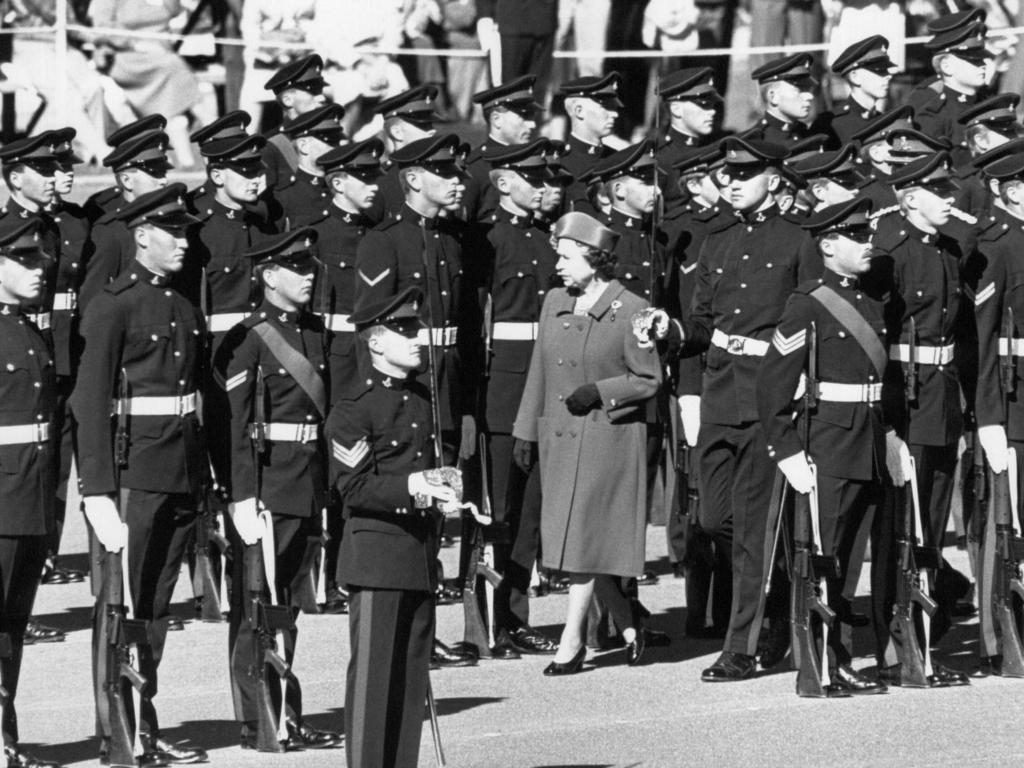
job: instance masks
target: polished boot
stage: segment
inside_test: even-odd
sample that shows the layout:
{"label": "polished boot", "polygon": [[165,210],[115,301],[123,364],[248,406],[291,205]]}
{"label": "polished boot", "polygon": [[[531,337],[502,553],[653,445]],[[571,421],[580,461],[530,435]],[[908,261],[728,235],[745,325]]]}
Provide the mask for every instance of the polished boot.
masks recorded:
{"label": "polished boot", "polygon": [[544,676],[559,676],[572,675],[580,672],[586,655],[586,645],[581,645],[580,649],[569,662],[563,663],[552,661],[543,671]]}
{"label": "polished boot", "polygon": [[887,685],[879,680],[874,680],[856,671],[848,664],[844,664],[830,671],[830,675],[833,688],[848,695],[869,695],[887,693]]}
{"label": "polished boot", "polygon": [[201,749],[173,743],[159,736],[143,735],[143,742],[147,751],[162,759],[164,765],[194,764],[208,762],[208,756],[206,752]]}
{"label": "polished boot", "polygon": [[308,749],[328,749],[340,747],[344,741],[344,735],[339,733],[319,730],[303,723],[299,723],[289,717],[286,724],[289,736],[286,742],[286,748],[290,751]]}
{"label": "polished boot", "polygon": [[508,633],[509,640],[515,649],[521,653],[545,655],[556,653],[559,644],[538,632],[528,625],[524,625]]}
{"label": "polished boot", "polygon": [[59,764],[55,762],[40,759],[23,750],[18,746],[4,746],[4,754],[7,760],[6,764],[8,768],[59,768]]}
{"label": "polished boot", "polygon": [[753,676],[756,668],[756,661],[754,656],[728,651],[723,651],[718,658],[710,667],[703,670],[701,677],[702,681],[709,682],[729,682],[743,680]]}
{"label": "polished boot", "polygon": [[470,653],[454,648],[448,646],[436,638],[433,642],[430,664],[430,669],[439,669],[443,667],[460,667],[473,666],[477,664],[477,657]]}
{"label": "polished boot", "polygon": [[509,634],[506,630],[501,630],[496,639],[494,646],[490,649],[491,653],[491,658],[495,660],[516,660],[521,659],[521,654],[511,641]]}
{"label": "polished boot", "polygon": [[42,643],[63,642],[66,638],[65,633],[58,629],[44,625],[31,618],[26,627],[24,637],[24,645],[30,645],[38,643]]}

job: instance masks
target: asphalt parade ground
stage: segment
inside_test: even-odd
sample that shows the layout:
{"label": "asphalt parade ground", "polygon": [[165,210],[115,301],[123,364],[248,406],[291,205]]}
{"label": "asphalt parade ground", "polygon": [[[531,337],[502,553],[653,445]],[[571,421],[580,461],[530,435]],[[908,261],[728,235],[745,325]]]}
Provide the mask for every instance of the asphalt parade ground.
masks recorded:
{"label": "asphalt parade ground", "polygon": [[[794,694],[795,674],[787,667],[738,684],[702,684],[699,672],[716,658],[721,641],[685,638],[684,582],[673,577],[665,557],[664,528],[648,529],[648,560],[660,577],[658,584],[641,587],[641,599],[653,614],[649,625],[672,635],[671,647],[648,649],[642,666],[627,667],[623,650],[589,653],[582,674],[550,679],[541,674],[550,657],[528,657],[515,661],[485,661],[474,667],[442,670],[431,673],[448,765],[457,768],[596,768],[712,766],[1011,766],[1024,764],[1024,742],[1021,738],[1024,680],[993,678],[974,681],[970,687],[935,690],[891,690],[888,695],[834,700],[803,700]],[[97,765],[89,654],[92,603],[87,583],[40,587],[35,613],[43,622],[69,631],[66,642],[26,647],[18,698],[22,743],[39,756],[74,766]],[[263,754],[239,749],[239,727],[233,720],[228,676],[227,625],[190,620],[183,632],[169,632],[156,702],[166,737],[189,741],[209,750],[211,765],[313,768],[345,765],[342,750]],[[295,670],[303,685],[305,717],[318,728],[342,730],[345,670],[348,659],[347,616],[300,616]],[[943,642],[943,662],[968,671],[976,667],[977,623],[973,620],[956,626]],[[564,617],[565,595],[550,595],[530,601],[534,625],[556,637]],[[77,513],[67,522],[63,565],[83,568],[87,565],[84,519]],[[462,638],[462,607],[453,605],[438,608],[438,637],[450,643]],[[176,592],[174,611],[183,618],[193,618],[186,570]],[[435,765],[429,728],[425,722],[420,762],[423,768]],[[947,547],[946,556],[958,568],[967,571],[966,553]],[[869,631],[857,629],[855,652],[872,649]],[[454,572],[457,547],[441,552],[448,572]],[[854,666],[871,671],[874,659],[860,656]]]}

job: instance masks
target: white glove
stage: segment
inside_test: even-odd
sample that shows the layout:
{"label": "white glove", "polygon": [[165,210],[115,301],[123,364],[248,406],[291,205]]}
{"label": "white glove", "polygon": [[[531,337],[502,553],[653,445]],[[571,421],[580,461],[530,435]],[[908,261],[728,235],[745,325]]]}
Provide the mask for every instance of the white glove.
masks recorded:
{"label": "white glove", "polygon": [[696,447],[700,429],[700,397],[696,395],[683,395],[678,398],[682,428],[685,441],[691,447]]}
{"label": "white glove", "polygon": [[426,472],[417,472],[408,475],[408,489],[409,495],[415,497],[417,508],[424,508],[430,505],[430,500],[435,499],[441,503],[449,503],[459,501],[457,493],[451,486],[441,483],[430,482]]}
{"label": "white glove", "polygon": [[892,429],[885,433],[886,451],[886,465],[894,486],[901,487],[907,482],[907,473],[909,466],[905,466],[903,459],[904,452],[910,454],[905,444]]}
{"label": "white glove", "polygon": [[228,504],[228,511],[231,516],[235,528],[244,544],[250,546],[261,540],[263,533],[263,528],[258,515],[256,499],[251,498]]}
{"label": "white glove", "polygon": [[977,434],[989,465],[996,475],[1006,471],[1008,464],[1008,449],[1006,432],[1003,426],[997,425],[978,426]]}
{"label": "white glove", "polygon": [[120,552],[126,544],[125,529],[119,514],[117,506],[111,497],[104,495],[90,495],[83,497],[82,502],[85,515],[97,538],[104,548],[111,553]]}
{"label": "white glove", "polygon": [[778,463],[780,469],[793,489],[798,493],[809,494],[814,487],[814,479],[808,462],[808,458],[805,452],[801,452],[781,460]]}
{"label": "white glove", "polygon": [[477,20],[476,25],[476,32],[480,45],[481,51],[488,51],[492,49],[499,38],[499,30],[493,18],[488,17],[484,17]]}
{"label": "white glove", "polygon": [[915,469],[909,449],[905,443],[901,441],[901,443],[898,447],[899,461],[902,472],[903,478],[905,482],[910,482],[911,478],[915,473]]}

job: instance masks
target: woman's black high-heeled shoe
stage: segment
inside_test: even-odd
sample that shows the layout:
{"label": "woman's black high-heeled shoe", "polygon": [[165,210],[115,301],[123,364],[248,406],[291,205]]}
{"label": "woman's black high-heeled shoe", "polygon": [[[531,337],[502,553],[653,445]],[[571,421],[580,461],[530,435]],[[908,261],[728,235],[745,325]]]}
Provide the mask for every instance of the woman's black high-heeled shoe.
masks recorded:
{"label": "woman's black high-heeled shoe", "polygon": [[627,665],[634,666],[638,665],[645,650],[646,646],[646,639],[644,635],[645,630],[637,627],[634,641],[626,644]]}
{"label": "woman's black high-heeled shoe", "polygon": [[559,676],[576,674],[580,671],[586,655],[586,646],[584,643],[575,655],[570,661],[565,663],[551,662],[543,671],[544,676]]}

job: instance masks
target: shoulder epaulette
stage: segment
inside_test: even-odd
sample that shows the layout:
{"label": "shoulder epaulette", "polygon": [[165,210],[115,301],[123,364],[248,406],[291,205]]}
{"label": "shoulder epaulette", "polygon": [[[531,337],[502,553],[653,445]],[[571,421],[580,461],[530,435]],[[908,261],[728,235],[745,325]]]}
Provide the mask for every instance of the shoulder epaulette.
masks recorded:
{"label": "shoulder epaulette", "polygon": [[798,294],[808,295],[823,284],[823,279],[810,279],[800,284],[794,289],[794,293],[800,293]]}
{"label": "shoulder epaulette", "polygon": [[139,283],[138,275],[130,270],[125,270],[104,287],[104,291],[116,295],[122,293],[129,288]]}
{"label": "shoulder epaulette", "polygon": [[247,329],[251,329],[258,325],[266,320],[265,314],[260,312],[254,312],[238,324],[241,325]]}
{"label": "shoulder epaulette", "polygon": [[381,231],[385,231],[399,224],[402,220],[401,215],[396,216],[386,216],[385,219],[375,226],[372,230]]}
{"label": "shoulder epaulette", "polygon": [[340,399],[345,400],[354,401],[359,399],[374,388],[373,380],[369,378],[359,379],[350,382],[340,394]]}
{"label": "shoulder epaulette", "polygon": [[991,214],[982,219],[981,223],[981,229],[979,235],[979,241],[984,242],[995,242],[1009,232],[1009,225]]}

